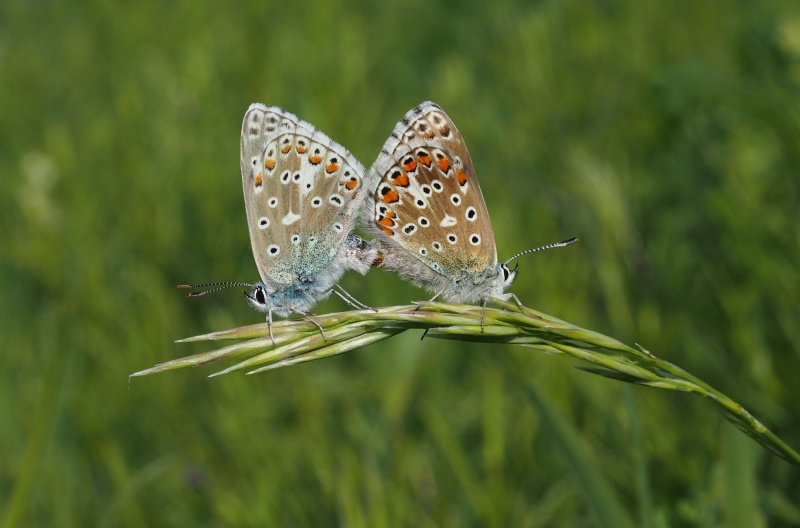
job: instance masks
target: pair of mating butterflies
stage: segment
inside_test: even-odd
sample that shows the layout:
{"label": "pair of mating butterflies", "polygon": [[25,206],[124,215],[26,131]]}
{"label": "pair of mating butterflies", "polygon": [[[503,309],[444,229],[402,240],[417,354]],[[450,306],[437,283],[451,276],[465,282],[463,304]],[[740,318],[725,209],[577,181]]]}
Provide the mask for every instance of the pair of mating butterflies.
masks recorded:
{"label": "pair of mating butterflies", "polygon": [[[315,303],[335,292],[350,304],[358,303],[336,284],[345,271],[352,269],[364,274],[373,266],[381,266],[431,291],[448,302],[485,304],[490,296],[508,299],[513,295],[502,293],[516,278],[516,268],[511,270],[507,263],[517,256],[541,249],[569,245],[578,238],[526,251],[498,264],[495,242],[489,216],[464,140],[449,117],[436,103],[426,102],[408,112],[396,126],[369,172],[343,147],[305,121],[277,107],[252,104],[244,117],[241,138],[241,172],[252,250],[262,281],[254,284],[236,282],[180,286],[186,288],[207,287],[248,286],[247,299],[251,307],[266,313],[271,330],[272,313],[285,317],[292,313],[305,315]],[[365,218],[363,228],[375,237],[371,243],[351,234],[360,216]],[[214,290],[189,294],[194,297]]]}

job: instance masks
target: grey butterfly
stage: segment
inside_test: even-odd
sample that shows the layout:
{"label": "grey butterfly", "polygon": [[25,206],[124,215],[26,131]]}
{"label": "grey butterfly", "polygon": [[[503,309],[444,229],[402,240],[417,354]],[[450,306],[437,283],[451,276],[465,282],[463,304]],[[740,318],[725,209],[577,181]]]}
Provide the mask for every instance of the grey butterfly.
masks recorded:
{"label": "grey butterfly", "polygon": [[[285,317],[292,313],[306,315],[313,305],[328,296],[345,271],[352,269],[365,274],[378,254],[374,247],[351,233],[361,206],[368,193],[364,189],[364,168],[347,150],[310,124],[279,108],[256,103],[251,105],[245,115],[242,126],[240,166],[252,251],[262,281],[255,283],[220,283],[187,287],[248,285],[247,301],[255,309],[266,313],[271,332],[272,313]],[[340,288],[336,293],[355,307],[364,307]],[[206,291],[189,295],[203,295]]]}
{"label": "grey butterfly", "polygon": [[436,294],[432,300],[440,297],[448,302],[485,304],[490,296],[504,299],[517,298],[510,293],[502,293],[515,281],[517,270],[508,268],[509,261],[523,254],[548,248],[565,246],[575,242],[576,238],[526,251],[498,264],[495,240],[487,208],[465,142],[454,124],[441,107],[431,102],[426,102],[409,111],[395,127],[370,171],[368,179],[377,185],[365,206],[372,219],[367,230],[375,234],[379,255],[377,264]]}

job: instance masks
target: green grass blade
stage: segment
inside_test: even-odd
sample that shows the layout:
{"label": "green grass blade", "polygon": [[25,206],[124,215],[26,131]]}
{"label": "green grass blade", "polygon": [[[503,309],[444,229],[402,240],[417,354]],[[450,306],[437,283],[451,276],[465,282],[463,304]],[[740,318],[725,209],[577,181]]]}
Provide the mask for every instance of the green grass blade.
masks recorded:
{"label": "green grass blade", "polygon": [[800,455],[757,420],[740,405],[706,383],[673,364],[659,358],[641,346],[631,347],[617,340],[514,304],[497,301],[505,310],[430,302],[372,310],[354,311],[314,317],[326,335],[308,321],[282,321],[273,325],[274,342],[269,338],[266,325],[254,325],[190,338],[182,341],[212,341],[241,338],[251,338],[244,342],[170,361],[135,373],[130,376],[141,376],[224,360],[245,358],[238,363],[212,375],[216,376],[247,369],[250,374],[337,355],[390,337],[409,329],[423,329],[430,338],[522,345],[535,350],[568,356],[587,362],[593,366],[578,366],[582,370],[614,380],[658,388],[699,394],[710,399],[723,409],[731,422],[762,445],[792,464],[800,466]]}

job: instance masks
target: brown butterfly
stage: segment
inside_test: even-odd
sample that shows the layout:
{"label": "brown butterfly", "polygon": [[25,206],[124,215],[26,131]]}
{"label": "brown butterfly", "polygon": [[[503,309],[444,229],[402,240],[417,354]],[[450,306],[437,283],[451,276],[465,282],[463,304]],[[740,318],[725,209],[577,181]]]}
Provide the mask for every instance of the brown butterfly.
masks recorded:
{"label": "brown butterfly", "polygon": [[464,140],[454,124],[441,107],[432,102],[426,102],[409,111],[397,125],[383,147],[367,178],[371,182],[377,182],[374,192],[365,204],[372,221],[368,223],[368,230],[375,235],[379,256],[375,263],[436,294],[432,300],[439,298],[456,303],[481,303],[484,307],[490,296],[506,300],[516,296],[504,292],[516,278],[517,268],[510,269],[507,263],[519,256],[544,249],[569,245],[576,242],[577,238],[524,251],[503,262],[498,262],[495,240],[487,208]]}

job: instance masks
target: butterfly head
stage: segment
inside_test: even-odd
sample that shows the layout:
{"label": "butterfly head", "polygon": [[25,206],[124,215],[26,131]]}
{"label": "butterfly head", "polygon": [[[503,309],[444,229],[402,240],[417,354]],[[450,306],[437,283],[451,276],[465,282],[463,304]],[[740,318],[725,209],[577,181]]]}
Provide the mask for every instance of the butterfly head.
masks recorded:
{"label": "butterfly head", "polygon": [[512,269],[508,266],[506,262],[502,262],[497,265],[498,275],[498,281],[502,286],[503,291],[510,287],[516,278],[517,274],[518,264]]}
{"label": "butterfly head", "polygon": [[253,284],[249,292],[247,291],[243,292],[249,305],[254,309],[261,312],[267,312],[271,306],[268,301],[269,297],[265,283],[259,282],[259,283]]}

